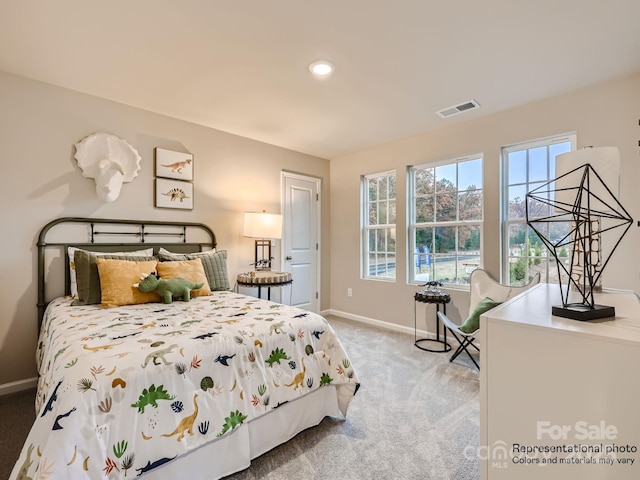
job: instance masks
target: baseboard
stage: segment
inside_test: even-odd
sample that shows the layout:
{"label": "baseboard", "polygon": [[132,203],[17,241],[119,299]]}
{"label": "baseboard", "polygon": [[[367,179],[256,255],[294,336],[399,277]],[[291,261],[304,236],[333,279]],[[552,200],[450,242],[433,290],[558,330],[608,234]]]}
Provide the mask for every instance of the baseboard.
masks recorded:
{"label": "baseboard", "polygon": [[[414,332],[413,328],[399,325],[345,312],[329,309],[320,313],[324,316],[332,315],[366,324],[372,326],[394,331],[407,334],[414,335],[419,338],[430,338],[435,339],[436,337],[435,333],[424,330],[418,329]],[[480,347],[481,347],[481,342],[477,336],[474,343]],[[455,349],[450,337],[448,341]]]}
{"label": "baseboard", "polygon": [[17,392],[37,387],[37,376],[32,378],[26,379],[8,383],[0,384],[0,396],[6,395]]}
{"label": "baseboard", "polygon": [[322,316],[332,315],[376,327],[412,335],[417,334],[418,337],[423,338],[427,338],[436,337],[432,333],[427,331],[418,329],[415,333],[413,327],[403,326],[375,319],[336,310],[330,309],[322,312]]}

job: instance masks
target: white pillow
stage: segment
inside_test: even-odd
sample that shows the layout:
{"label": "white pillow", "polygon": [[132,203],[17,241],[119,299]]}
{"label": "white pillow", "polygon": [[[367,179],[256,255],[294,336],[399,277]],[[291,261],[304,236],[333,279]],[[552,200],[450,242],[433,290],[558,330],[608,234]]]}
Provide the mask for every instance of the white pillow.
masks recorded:
{"label": "white pillow", "polygon": [[[74,260],[75,251],[80,249],[74,247],[68,247],[69,266],[70,288],[70,293],[73,298],[78,298],[77,281]],[[110,255],[143,256],[153,256],[153,248],[148,248],[140,250],[125,252],[91,252],[98,256],[107,254]]]}

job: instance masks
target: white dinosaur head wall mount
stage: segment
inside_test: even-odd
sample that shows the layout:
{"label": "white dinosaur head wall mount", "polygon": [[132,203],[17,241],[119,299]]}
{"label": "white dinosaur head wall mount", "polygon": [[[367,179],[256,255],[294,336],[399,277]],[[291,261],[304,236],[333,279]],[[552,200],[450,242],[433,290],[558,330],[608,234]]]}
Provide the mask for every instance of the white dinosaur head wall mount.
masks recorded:
{"label": "white dinosaur head wall mount", "polygon": [[141,158],[137,151],[127,142],[114,135],[103,133],[95,133],[86,137],[79,142],[75,144],[76,150],[75,157],[84,177],[95,179],[97,196],[105,203],[110,203],[118,198],[123,183],[132,181],[138,174]]}

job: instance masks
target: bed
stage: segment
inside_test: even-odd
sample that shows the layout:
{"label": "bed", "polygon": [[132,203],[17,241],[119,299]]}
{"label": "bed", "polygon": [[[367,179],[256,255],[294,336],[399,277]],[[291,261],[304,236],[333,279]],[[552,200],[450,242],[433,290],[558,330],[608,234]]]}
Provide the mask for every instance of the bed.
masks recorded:
{"label": "bed", "polygon": [[[117,479],[139,476],[149,479],[189,478],[194,479],[217,479],[248,467],[253,459],[330,416],[343,418],[360,383],[343,346],[326,319],[308,311],[232,292],[227,282],[225,252],[216,250],[215,234],[203,224],[74,218],[61,218],[43,227],[38,242],[38,303],[41,326],[36,358],[39,376],[36,403],[37,416],[10,478]],[[192,298],[165,303],[160,297],[151,298],[132,285],[151,271],[163,278],[179,277],[193,279]],[[65,271],[65,295],[51,294],[47,285],[54,272]],[[85,236],[89,240],[68,241],[68,234]],[[48,250],[58,251],[50,260]]]}

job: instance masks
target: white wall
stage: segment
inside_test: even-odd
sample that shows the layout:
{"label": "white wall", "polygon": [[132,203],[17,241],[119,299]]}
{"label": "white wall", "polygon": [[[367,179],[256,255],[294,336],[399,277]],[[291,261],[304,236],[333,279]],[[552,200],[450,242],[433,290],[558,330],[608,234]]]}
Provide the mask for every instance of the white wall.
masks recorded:
{"label": "white wall", "polygon": [[[635,75],[530,104],[510,110],[331,160],[331,306],[333,312],[342,312],[413,328],[414,314],[413,295],[418,287],[406,283],[406,248],[407,242],[406,213],[406,166],[473,153],[484,153],[484,267],[498,278],[500,274],[500,151],[502,146],[573,131],[577,132],[578,147],[611,145],[619,147],[622,159],[622,171],[620,200],[634,219],[640,218],[640,166],[639,161],[640,75]],[[360,176],[365,174],[391,170],[396,169],[398,181],[397,188],[397,279],[394,283],[360,279],[360,271],[359,213],[360,203]],[[613,257],[603,276],[604,287],[630,289],[640,292],[640,256],[638,250],[640,232],[635,223]],[[463,291],[453,291],[448,311],[455,319],[466,318],[468,297]],[[353,296],[347,297],[347,288],[352,288]]]}
{"label": "white wall", "polygon": [[[280,176],[282,169],[323,178],[323,198],[328,199],[329,185],[329,165],[328,161],[68,90],[0,72],[0,203],[0,227],[2,234],[0,259],[0,385],[33,377],[36,373],[34,360],[37,337],[36,242],[39,229],[52,219],[63,216],[86,216],[114,218],[179,220],[206,223],[216,232],[219,248],[228,250],[230,279],[233,284],[237,272],[249,270],[253,257],[253,240],[242,237],[242,212],[250,210],[265,210],[276,213],[280,210]],[[134,181],[123,186],[120,196],[113,204],[103,204],[96,198],[94,180],[83,178],[74,159],[74,144],[93,132],[107,132],[127,140],[142,155],[142,168]],[[153,162],[154,146],[194,154],[195,194],[193,211],[154,209]],[[330,306],[328,280],[329,238],[327,232],[322,240],[323,271],[321,308],[326,309]],[[324,227],[328,226],[329,206],[327,199],[322,207]]]}

